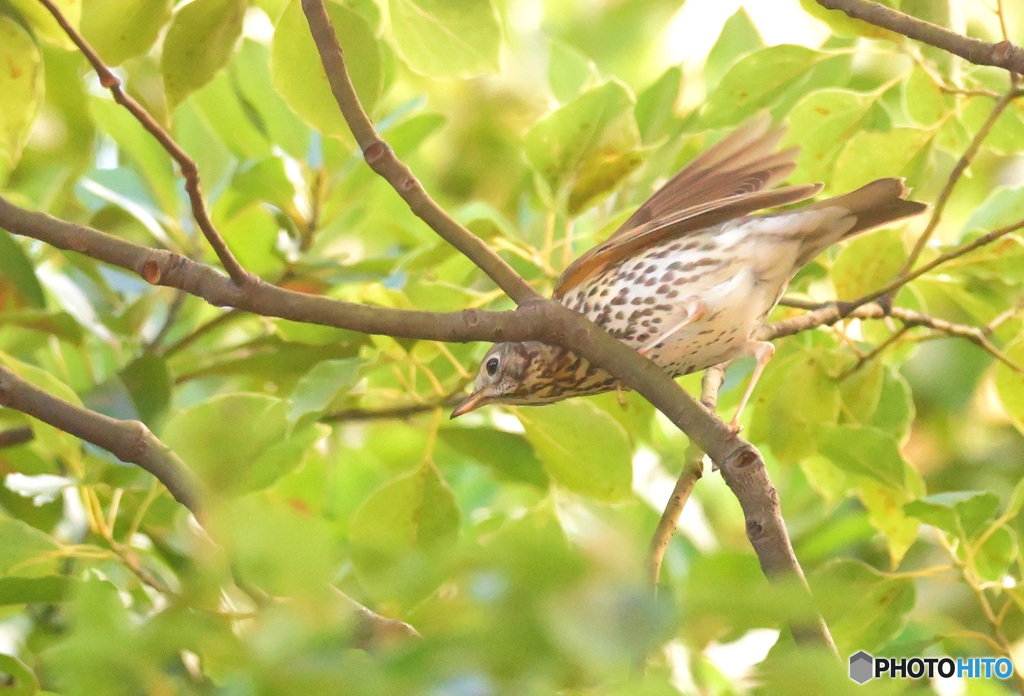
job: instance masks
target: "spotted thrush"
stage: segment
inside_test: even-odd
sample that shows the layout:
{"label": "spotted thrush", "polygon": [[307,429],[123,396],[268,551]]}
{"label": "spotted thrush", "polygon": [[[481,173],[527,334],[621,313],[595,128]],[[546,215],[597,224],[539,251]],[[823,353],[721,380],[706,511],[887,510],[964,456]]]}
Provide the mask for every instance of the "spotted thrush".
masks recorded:
{"label": "spotted thrush", "polygon": [[[754,216],[755,212],[809,199],[823,188],[822,183],[773,187],[794,170],[798,148],[774,151],[784,131],[765,116],[757,117],[703,153],[655,193],[608,239],[581,256],[564,271],[553,292],[553,298],[590,319],[676,377],[745,356],[754,356],[757,365],[731,425],[735,428],[756,383],[775,348],[755,337],[796,272],[834,242],[922,212],[927,205],[904,199],[908,192],[899,178],[881,178],[847,194],[794,209]],[[618,379],[567,349],[534,341],[496,343],[483,358],[472,393],[451,413],[453,418],[489,403],[533,405],[617,389]]]}

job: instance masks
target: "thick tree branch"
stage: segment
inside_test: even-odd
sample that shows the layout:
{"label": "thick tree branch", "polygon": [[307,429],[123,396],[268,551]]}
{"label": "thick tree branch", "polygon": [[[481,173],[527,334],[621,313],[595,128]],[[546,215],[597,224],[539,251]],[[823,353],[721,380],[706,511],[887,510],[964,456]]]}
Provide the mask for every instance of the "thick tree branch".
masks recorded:
{"label": "thick tree branch", "polygon": [[201,483],[176,454],[150,432],[140,421],[118,420],[59,399],[20,378],[8,368],[0,365],[0,404],[26,414],[110,452],[125,462],[135,464],[157,478],[179,502],[191,511],[197,518],[201,516],[203,489]]}
{"label": "thick tree branch", "polygon": [[993,43],[963,36],[938,25],[914,17],[869,0],[817,0],[819,5],[827,9],[840,11],[849,16],[922,42],[961,57],[976,65],[985,65],[1004,69],[1013,73],[1024,74],[1024,48],[1007,41]]}
{"label": "thick tree branch", "polygon": [[110,91],[115,101],[125,107],[160,144],[177,163],[185,180],[185,188],[189,198],[194,219],[223,266],[235,284],[241,286],[247,284],[252,278],[236,259],[215,227],[209,217],[200,187],[200,179],[196,163],[188,154],[142,105],[124,91],[118,77],[107,67],[98,54],[66,18],[51,0],[39,0],[53,16],[63,30],[85,56],[97,74],[101,84]]}
{"label": "thick tree branch", "polygon": [[338,106],[369,166],[392,186],[414,213],[434,231],[479,267],[511,298],[518,304],[535,300],[540,297],[530,285],[480,239],[456,221],[433,200],[407,166],[398,159],[389,145],[380,137],[359,101],[347,70],[343,53],[322,0],[302,0],[302,6]]}

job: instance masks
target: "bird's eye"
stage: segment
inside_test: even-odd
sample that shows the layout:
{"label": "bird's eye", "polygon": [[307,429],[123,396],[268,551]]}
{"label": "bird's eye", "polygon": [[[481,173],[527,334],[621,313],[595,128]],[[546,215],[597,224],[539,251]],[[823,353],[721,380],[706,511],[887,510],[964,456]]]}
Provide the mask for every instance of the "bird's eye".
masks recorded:
{"label": "bird's eye", "polygon": [[499,360],[497,357],[493,357],[486,361],[485,368],[489,376],[494,376],[499,366]]}

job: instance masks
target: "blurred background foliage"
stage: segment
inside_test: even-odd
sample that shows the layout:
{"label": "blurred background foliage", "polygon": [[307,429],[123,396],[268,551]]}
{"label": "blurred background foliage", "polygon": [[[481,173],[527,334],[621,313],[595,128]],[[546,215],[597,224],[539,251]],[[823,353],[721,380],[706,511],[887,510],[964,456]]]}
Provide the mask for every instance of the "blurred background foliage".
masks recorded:
{"label": "blurred background foliage", "polygon": [[[453,694],[895,693],[1002,694],[1020,682],[874,682],[859,688],[828,655],[794,646],[785,627],[799,612],[790,588],[767,584],[745,537],[742,513],[718,475],[705,472],[669,548],[656,600],[644,582],[644,556],[662,505],[683,462],[687,440],[637,395],[605,395],[538,408],[490,408],[450,424],[444,405],[468,383],[486,346],[398,340],[226,311],[102,264],[0,231],[0,361],[57,396],[115,417],[141,419],[217,493],[205,531],[147,474],[19,412],[0,410],[3,431],[31,428],[31,438],[0,452],[0,669],[12,694]],[[791,126],[786,142],[803,147],[793,182],[822,180],[833,195],[880,176],[904,176],[918,200],[933,201],[1007,85],[1007,76],[817,8],[814,2],[681,0],[348,0],[328,4],[358,92],[384,137],[446,207],[545,293],[567,262],[612,231],[659,182],[724,133],[763,108]],[[796,549],[843,655],[1021,655],[1024,645],[1020,507],[1024,504],[1024,385],[1020,374],[965,338],[875,319],[783,338],[747,413],[745,435],[765,453]],[[280,286],[378,305],[445,311],[512,306],[470,263],[433,235],[361,161],[330,95],[297,0],[57,0],[60,7],[139,100],[197,161],[214,222],[247,269]],[[36,0],[0,2],[0,162],[0,186],[14,203],[215,264],[195,226],[171,159],[98,83],[85,61]],[[1024,244],[1011,235],[905,286],[895,303],[960,325],[992,328],[991,340],[1020,366]],[[1003,111],[953,195],[925,258],[1024,216],[1024,107],[1019,99]],[[798,275],[790,294],[815,301],[857,298],[896,277],[925,222],[881,231],[829,251]],[[1003,38],[994,4],[973,0],[888,0],[887,4],[991,42]],[[352,615],[334,588],[416,627],[424,637],[365,652],[352,648]],[[752,366],[740,362],[729,371],[720,406],[732,410]],[[1001,3],[1008,38],[1024,44],[1024,5]],[[699,375],[681,381],[695,393]]]}

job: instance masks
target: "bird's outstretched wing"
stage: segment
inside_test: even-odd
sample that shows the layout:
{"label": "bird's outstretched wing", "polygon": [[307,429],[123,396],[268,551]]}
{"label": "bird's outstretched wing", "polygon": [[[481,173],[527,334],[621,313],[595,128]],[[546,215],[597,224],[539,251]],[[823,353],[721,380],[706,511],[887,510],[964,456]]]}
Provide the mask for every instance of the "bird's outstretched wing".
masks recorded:
{"label": "bird's outstretched wing", "polygon": [[782,127],[771,127],[769,115],[762,113],[695,159],[653,195],[607,240],[581,256],[563,272],[553,294],[556,300],[594,274],[648,246],[767,208],[790,204],[809,198],[821,190],[822,184],[809,184],[770,189],[795,169],[796,148],[773,152],[784,132]]}

